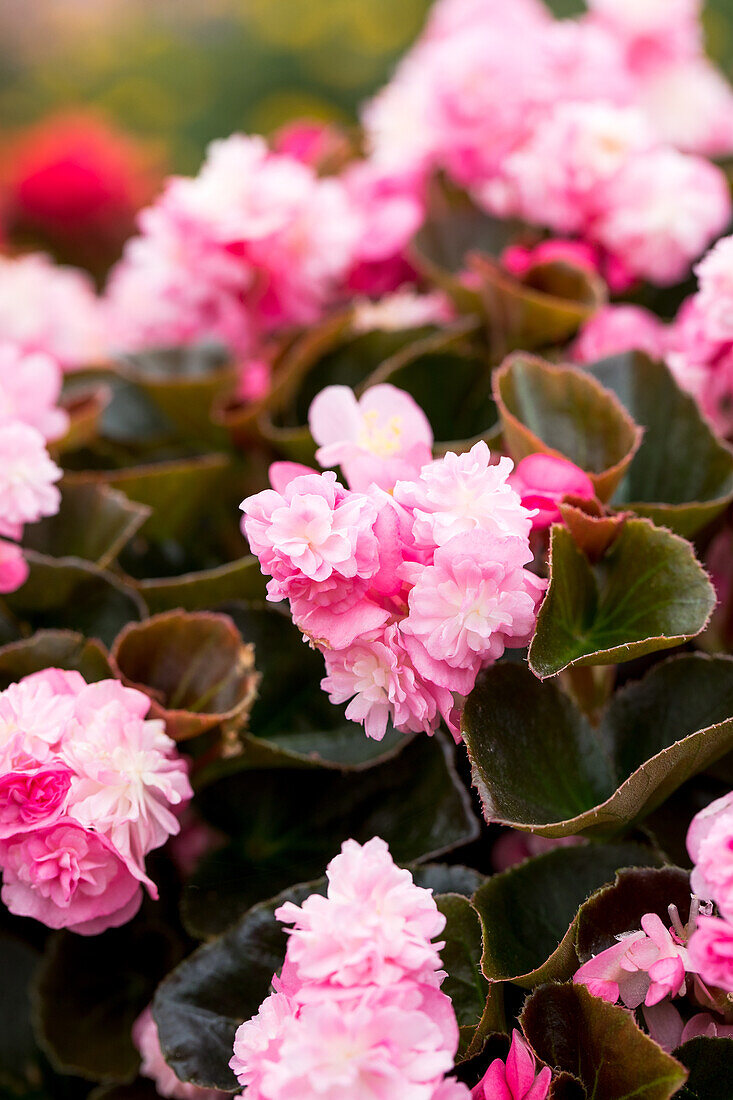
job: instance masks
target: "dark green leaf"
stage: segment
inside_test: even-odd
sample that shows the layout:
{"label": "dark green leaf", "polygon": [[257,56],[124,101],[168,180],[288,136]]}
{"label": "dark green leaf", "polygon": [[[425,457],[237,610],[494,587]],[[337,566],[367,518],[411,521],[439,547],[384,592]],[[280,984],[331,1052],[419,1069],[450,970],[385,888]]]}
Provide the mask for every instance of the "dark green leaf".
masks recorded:
{"label": "dark green leaf", "polygon": [[542,679],[553,676],[567,667],[616,663],[662,649],[672,648],[703,631],[716,604],[715,590],[687,541],[643,519],[628,519],[602,559],[593,565],[575,544],[568,528],[555,524],[551,530],[550,585],[541,608],[529,654],[530,667]]}
{"label": "dark green leaf", "polygon": [[30,549],[55,557],[76,557],[88,560],[105,568],[114,560],[121,549],[135,534],[150,515],[150,508],[131,501],[121,492],[97,483],[75,484],[61,483],[62,496],[60,510],[56,515],[28,527],[23,544]]}
{"label": "dark green leaf", "polygon": [[648,865],[658,862],[652,853],[638,845],[592,845],[555,849],[488,879],[477,891],[473,900],[482,922],[484,942],[482,965],[484,975],[491,980],[509,980],[525,988],[532,988],[544,981],[571,977],[579,965],[574,948],[575,927],[579,907],[600,887],[613,880],[617,869],[632,865]]}
{"label": "dark green leaf", "polygon": [[395,860],[402,863],[430,858],[476,838],[477,828],[467,796],[454,771],[451,749],[439,738],[414,740],[395,758],[364,771],[343,774],[332,770],[275,769],[243,771],[211,784],[199,793],[199,808],[212,824],[234,838],[231,844],[205,859],[184,891],[183,918],[192,934],[204,936],[219,932],[241,916],[248,907],[300,878],[318,875],[348,837],[363,842],[376,835],[388,841]]}
{"label": "dark green leaf", "polygon": [[486,1005],[489,987],[481,971],[482,939],[481,926],[478,914],[468,899],[458,894],[447,893],[436,897],[437,906],[446,918],[446,926],[440,937],[446,943],[441,952],[442,966],[448,974],[441,988],[451,999],[461,1033],[460,1054],[466,1053],[481,1021]]}
{"label": "dark green leaf", "polygon": [[618,691],[597,726],[592,726],[556,683],[541,684],[520,664],[499,663],[483,673],[467,702],[463,718],[463,731],[472,763],[473,775],[487,819],[556,838],[578,833],[609,835],[619,831],[659,806],[690,777],[702,771],[729,752],[733,743],[733,658],[687,654],[672,658],[654,667],[645,678]]}
{"label": "dark green leaf", "polygon": [[682,1066],[641,1031],[628,1010],[594,997],[581,985],[545,985],[534,992],[525,1004],[521,1020],[526,1036],[537,1055],[549,1065],[580,1078],[593,1100],[670,1100],[684,1082],[686,1074]]}
{"label": "dark green leaf", "polygon": [[216,610],[223,603],[234,600],[264,600],[266,593],[266,581],[261,572],[258,559],[251,555],[218,567],[177,577],[142,580],[137,586],[152,613],[182,608],[187,611]]}
{"label": "dark green leaf", "polygon": [[603,361],[588,369],[602,384],[617,395],[636,422],[645,428],[642,444],[614,497],[614,505],[635,511],[686,536],[693,534],[717,515],[733,498],[733,453],[717,439],[701,414],[696,401],[679,389],[668,368],[640,353],[631,353]]}
{"label": "dark green leaf", "polygon": [[34,633],[32,637],[0,648],[0,690],[30,674],[50,667],[79,671],[88,683],[113,677],[107,653],[102,645],[94,639],[88,640],[81,635],[68,631],[42,630]]}
{"label": "dark green leaf", "polygon": [[687,1083],[677,1095],[676,1100],[729,1100],[733,1095],[733,1040],[729,1038],[698,1037],[687,1042],[675,1051],[675,1057],[690,1071]]}
{"label": "dark green leaf", "polygon": [[2,962],[2,978],[0,988],[0,1093],[7,1089],[10,1095],[23,1094],[38,1075],[36,1047],[31,1020],[30,985],[40,957],[36,951],[18,939],[3,932],[0,936],[0,958]]}
{"label": "dark green leaf", "polygon": [[540,452],[567,458],[590,475],[600,500],[607,500],[613,493],[631,462],[641,440],[641,433],[616,396],[580,368],[551,365],[537,358],[518,353],[509,357],[494,375],[494,396],[499,409],[505,438],[512,456],[517,460],[533,453]]}

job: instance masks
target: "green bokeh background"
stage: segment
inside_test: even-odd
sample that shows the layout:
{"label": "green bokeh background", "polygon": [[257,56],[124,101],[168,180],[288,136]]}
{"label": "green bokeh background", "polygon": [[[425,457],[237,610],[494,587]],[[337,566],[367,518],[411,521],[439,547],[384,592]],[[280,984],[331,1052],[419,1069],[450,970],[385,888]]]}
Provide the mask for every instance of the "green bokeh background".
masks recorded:
{"label": "green bokeh background", "polygon": [[[29,124],[56,110],[80,106],[95,108],[151,142],[166,162],[178,171],[195,171],[207,141],[240,130],[266,132],[299,115],[353,122],[359,102],[384,82],[397,58],[418,33],[431,0],[2,0],[0,7],[0,128],[11,129]],[[733,72],[733,0],[708,0],[706,26],[710,53]],[[553,6],[561,15],[583,10],[579,0],[554,0]]]}

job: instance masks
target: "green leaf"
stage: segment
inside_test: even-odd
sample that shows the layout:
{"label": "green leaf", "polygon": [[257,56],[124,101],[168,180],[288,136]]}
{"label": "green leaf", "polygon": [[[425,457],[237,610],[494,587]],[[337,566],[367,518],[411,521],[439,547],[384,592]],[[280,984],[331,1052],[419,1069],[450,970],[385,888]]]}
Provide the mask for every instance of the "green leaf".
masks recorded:
{"label": "green leaf", "polygon": [[30,567],[29,578],[20,589],[4,598],[6,604],[21,626],[19,633],[27,634],[34,630],[51,628],[76,631],[88,637],[97,638],[108,647],[125,624],[145,616],[146,607],[135,590],[115,576],[86,561],[72,557],[55,559],[29,550],[25,555]]}
{"label": "green leaf", "polygon": [[61,482],[62,497],[59,512],[54,516],[29,526],[24,537],[24,546],[53,557],[76,557],[88,560],[102,567],[110,566],[122,548],[135,534],[151,514],[150,508],[129,500],[123,493],[100,484],[93,483],[79,484]]}
{"label": "green leaf", "polygon": [[438,737],[415,739],[394,758],[361,772],[345,773],[322,769],[307,771],[287,768],[243,771],[217,781],[199,792],[198,808],[211,824],[234,838],[228,846],[207,856],[183,891],[182,912],[186,926],[194,935],[207,936],[225,929],[251,905],[304,876],[317,876],[350,836],[363,842],[378,834],[389,843],[395,861],[402,863],[432,858],[476,838],[477,828],[466,791],[455,774],[452,749]]}
{"label": "green leaf", "polygon": [[720,513],[733,498],[733,452],[713,434],[693,398],[681,391],[666,365],[652,360],[640,353],[631,353],[604,360],[588,369],[608,389],[614,392],[636,422],[645,428],[643,441],[614,497],[614,506],[630,509],[685,536],[692,535]]}
{"label": "green leaf", "polygon": [[154,1082],[150,1079],[139,1077],[129,1084],[106,1086],[101,1086],[93,1090],[88,1096],[88,1100],[159,1100],[160,1095],[156,1090]]}
{"label": "green leaf", "polygon": [[687,922],[691,896],[689,874],[675,867],[658,868],[636,868],[620,871],[614,883],[601,889],[582,905],[578,914],[575,946],[580,963],[585,963],[593,956],[614,945],[622,934],[641,929],[641,918],[647,913],[656,913],[669,926],[668,905],[676,905],[683,923]]}
{"label": "green leaf", "polygon": [[30,674],[50,667],[79,671],[88,683],[113,677],[107,652],[99,642],[70,631],[39,630],[29,638],[3,646],[0,650],[0,690]]}
{"label": "green leaf", "polygon": [[643,519],[628,519],[602,559],[593,565],[577,547],[568,528],[556,524],[552,528],[550,554],[550,585],[538,615],[536,632],[529,650],[529,666],[543,680],[569,667],[617,663],[658,650],[672,648],[702,632],[717,602],[714,588],[687,541]]}
{"label": "green leaf", "polygon": [[733,1039],[727,1038],[697,1037],[685,1043],[674,1052],[675,1056],[689,1071],[689,1076],[686,1084],[677,1095],[676,1100],[729,1100],[733,1093]]}
{"label": "green leaf", "polygon": [[50,937],[38,974],[35,995],[35,1021],[39,1037],[55,1068],[61,1072],[73,1073],[91,1080],[119,1082],[132,1080],[138,1070],[139,1058],[131,1037],[132,1024],[151,999],[158,982],[181,958],[181,946],[171,930],[158,918],[147,919],[140,915],[122,928],[87,937],[64,931]]}
{"label": "green leaf", "polygon": [[500,414],[505,438],[512,456],[517,461],[536,451],[566,458],[588,473],[601,500],[609,499],[626,472],[640,443],[642,433],[614,394],[580,368],[551,365],[537,358],[518,353],[509,357],[494,375],[494,395]]}
{"label": "green leaf", "polygon": [[733,658],[685,654],[658,664],[642,679],[617,692],[597,725],[593,727],[556,683],[542,684],[522,665],[501,663],[484,671],[467,702],[463,717],[463,732],[486,819],[555,838],[580,833],[613,836],[660,805],[685,782],[723,757],[733,746]]}
{"label": "green leaf", "polygon": [[477,889],[485,880],[485,876],[472,868],[458,864],[420,863],[409,868],[417,885],[433,891],[434,895],[447,894],[459,895],[470,899]]}
{"label": "green leaf", "polygon": [[148,694],[151,700],[151,716],[164,719],[168,734],[179,742],[224,725],[231,732],[244,725],[256,694],[257,676],[255,672],[253,646],[245,644],[229,616],[208,612],[191,613],[178,610],[154,616],[141,623],[129,623],[116,639],[111,652],[113,665],[123,682]]}
{"label": "green leaf", "polygon": [[533,988],[546,980],[570,978],[579,965],[574,948],[576,921],[579,908],[598,888],[613,880],[618,868],[639,864],[648,865],[657,862],[653,854],[639,845],[592,845],[555,849],[489,878],[477,891],[472,901],[482,921],[483,937],[482,969],[485,976],[492,981],[510,981],[525,988]]}
{"label": "green leaf", "polygon": [[0,1019],[2,1023],[0,1030],[0,1093],[4,1095],[7,1088],[9,1096],[24,1094],[38,1074],[36,1045],[31,1020],[30,988],[40,957],[35,950],[14,936],[0,931],[0,957],[2,961],[3,975],[0,984]]}
{"label": "green leaf", "polygon": [[76,385],[70,393],[65,392],[62,404],[69,415],[69,426],[64,436],[49,447],[52,455],[65,454],[90,445],[97,439],[100,433],[103,419],[112,399],[112,388],[105,384],[93,387]]}
{"label": "green leaf", "polygon": [[580,1078],[593,1100],[670,1100],[685,1081],[686,1070],[640,1030],[629,1010],[593,997],[584,986],[566,985],[545,985],[534,991],[525,1004],[521,1017],[521,1022],[529,1043],[540,1058],[551,1066]]}
{"label": "green leaf", "polygon": [[250,554],[236,561],[210,569],[186,574],[178,577],[141,580],[137,586],[151,612],[153,613],[181,608],[187,611],[216,610],[225,602],[235,600],[264,600],[266,593],[266,582],[261,572],[258,559]]}
{"label": "green leaf", "polygon": [[446,943],[441,952],[442,963],[447,975],[441,988],[451,999],[461,1033],[459,1052],[462,1056],[467,1052],[482,1020],[490,988],[481,971],[482,940],[481,925],[477,911],[468,899],[458,894],[447,893],[436,897],[438,908],[446,918],[446,926],[440,937]]}

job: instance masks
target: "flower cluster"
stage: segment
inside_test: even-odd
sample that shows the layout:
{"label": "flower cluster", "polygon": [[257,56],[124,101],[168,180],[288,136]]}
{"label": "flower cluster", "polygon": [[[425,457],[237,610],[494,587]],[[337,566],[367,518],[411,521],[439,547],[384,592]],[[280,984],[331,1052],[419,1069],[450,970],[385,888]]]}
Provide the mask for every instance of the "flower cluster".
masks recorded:
{"label": "flower cluster", "polygon": [[577,235],[608,256],[627,283],[641,277],[662,284],[678,281],[730,218],[730,198],[722,172],[698,154],[714,155],[733,148],[733,91],[704,57],[697,4],[684,1],[685,17],[671,15],[669,5],[641,4],[642,16],[624,3],[599,2],[580,20],[555,20],[540,0],[521,0],[505,5],[493,0],[442,0],[434,6],[427,27],[387,87],[366,109],[364,118],[373,160],[395,172],[417,176],[439,167],[470,192],[481,207],[498,216],[516,216],[559,233]]}
{"label": "flower cluster", "polygon": [[[358,1096],[364,1100],[442,1100],[454,1096],[443,1079],[452,1068],[458,1042],[458,1028],[450,999],[439,990],[443,976],[439,953],[442,944],[433,942],[446,923],[429,891],[415,886],[410,873],[395,866],[385,842],[376,837],[364,845],[348,840],[328,867],[328,895],[310,895],[300,907],[288,902],[276,911],[276,918],[291,927],[283,971],[255,1017],[238,1027],[230,1066],[245,1089],[246,1100],[276,1100],[297,1095],[302,1100],[339,1100],[344,1096]],[[455,1097],[469,1097],[466,1089],[457,1085]]]}
{"label": "flower cluster", "polygon": [[398,730],[433,732],[442,716],[454,731],[454,695],[468,695],[481,668],[501,656],[506,646],[522,647],[531,635],[544,582],[529,571],[531,515],[507,480],[513,467],[506,457],[493,464],[487,444],[478,442],[466,453],[431,460],[432,431],[424,414],[409,395],[386,383],[369,389],[359,401],[348,387],[332,386],[319,393],[311,406],[309,421],[322,466],[340,465],[350,488],[343,488],[332,472],[319,473],[291,464],[277,464],[270,470],[273,487],[243,501],[243,530],[269,581],[268,599],[289,601],[295,623],[325,655],[327,676],[321,683],[335,704],[350,700],[346,716],[363,723],[368,737],[382,739],[390,720]]}
{"label": "flower cluster", "polygon": [[147,696],[110,679],[87,685],[80,673],[49,669],[29,675],[0,694],[0,865],[3,875],[2,899],[12,913],[32,917],[53,928],[65,928],[88,935],[125,923],[140,907],[143,883],[154,897],[156,888],[145,873],[145,856],[180,828],[173,809],[182,806],[192,795],[186,768],[160,720],[145,720],[150,704]]}
{"label": "flower cluster", "polygon": [[[593,957],[578,969],[573,981],[586,986],[592,994],[612,1003],[619,1000],[631,1010],[642,1006],[645,1020],[654,1038],[669,1051],[697,1035],[733,1037],[733,1025],[730,1021],[728,995],[733,992],[733,793],[711,803],[693,819],[687,834],[687,848],[694,865],[691,877],[692,901],[689,922],[683,925],[673,904],[668,909],[673,926],[667,927],[656,913],[646,913],[641,919],[641,929],[617,936],[617,943]],[[685,1020],[673,1001],[684,996],[694,1011]],[[720,915],[713,915],[713,901]]]}

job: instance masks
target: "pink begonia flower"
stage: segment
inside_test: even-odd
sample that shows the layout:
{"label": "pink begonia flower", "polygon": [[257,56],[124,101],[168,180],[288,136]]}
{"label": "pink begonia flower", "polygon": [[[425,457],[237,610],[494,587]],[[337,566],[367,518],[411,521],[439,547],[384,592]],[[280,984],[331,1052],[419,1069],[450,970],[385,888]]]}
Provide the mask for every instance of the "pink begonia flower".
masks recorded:
{"label": "pink begonia flower", "polygon": [[553,523],[562,521],[558,504],[567,494],[589,500],[595,498],[595,490],[591,477],[569,460],[555,456],[536,453],[521,459],[508,479],[510,486],[519,494],[523,508],[537,512],[532,518],[532,528],[545,529]]}
{"label": "pink begonia flower", "polygon": [[706,338],[710,341],[724,343],[733,342],[733,237],[725,237],[717,242],[695,268],[699,284],[699,288],[695,301],[695,306],[699,314]]}
{"label": "pink begonia flower", "polygon": [[0,863],[3,873],[2,899],[12,914],[35,918],[51,928],[66,928],[84,935],[92,935],[127,922],[137,911],[143,897],[139,880],[105,836],[82,828],[75,820],[61,819],[53,825],[28,833],[0,840]]}
{"label": "pink begonia flower", "polygon": [[632,108],[622,108],[606,102],[563,103],[553,109],[545,121],[504,163],[503,172],[507,185],[514,195],[514,209],[527,221],[548,226],[556,232],[567,233],[583,232],[595,216],[604,209],[602,188],[635,156],[650,149],[654,142],[653,134],[642,113]]}
{"label": "pink begonia flower", "polygon": [[322,467],[341,466],[351,489],[366,490],[373,482],[386,489],[392,489],[396,481],[416,474],[432,457],[433,433],[425,414],[410,395],[389,384],[379,384],[368,389],[358,401],[349,386],[328,386],[313,400],[309,412],[309,427],[318,447],[316,458]]}
{"label": "pink begonia flower", "polygon": [[653,1006],[643,1008],[643,1016],[651,1036],[666,1052],[671,1053],[678,1047],[691,1039],[701,1036],[715,1038],[733,1037],[733,1027],[716,1018],[709,1012],[697,1013],[685,1023],[680,1013],[670,1001],[662,1001]]}
{"label": "pink begonia flower", "polygon": [[44,765],[57,758],[60,747],[70,733],[74,716],[74,699],[72,695],[59,693],[45,672],[32,675],[0,692],[0,771],[4,773]]}
{"label": "pink begonia flower", "polygon": [[254,403],[266,397],[270,391],[272,380],[272,368],[270,362],[264,358],[247,358],[240,365],[236,396],[238,400],[247,403]]}
{"label": "pink begonia flower", "polygon": [[706,160],[663,147],[632,157],[606,185],[599,206],[602,212],[594,226],[596,240],[611,253],[619,257],[635,275],[661,285],[678,283],[688,272],[692,263],[725,228],[731,218],[731,200],[729,188],[721,170]]}
{"label": "pink begonia flower", "polygon": [[404,564],[404,574],[413,584],[409,597],[409,613],[402,626],[403,633],[419,640],[434,662],[444,662],[452,669],[469,669],[474,676],[484,662],[496,660],[503,654],[506,645],[523,646],[534,630],[537,598],[544,584],[524,568],[533,559],[527,540],[516,537],[499,537],[482,530],[474,530],[456,536],[437,549],[431,566]]}
{"label": "pink begonia flower", "polygon": [[19,257],[0,257],[0,332],[3,340],[14,345],[25,354],[42,353],[51,357],[66,371],[90,364],[103,357],[105,347],[101,314],[90,277],[80,271],[56,265],[47,257],[38,253]]}
{"label": "pink begonia flower", "polygon": [[446,295],[439,291],[420,293],[409,287],[405,287],[374,301],[359,299],[355,302],[352,329],[358,333],[377,331],[394,332],[427,326],[447,324],[454,319],[455,311]]}
{"label": "pink begonia flower", "polygon": [[726,920],[711,916],[700,916],[689,942],[688,948],[691,964],[705,984],[733,993],[733,925]]}
{"label": "pink begonia flower", "polygon": [[192,797],[187,767],[160,719],[144,720],[150,706],[149,697],[112,679],[85,686],[75,700],[75,728],[61,745],[61,757],[73,769],[68,814],[84,826],[104,832],[124,858],[142,868],[145,855],[165,842],[168,836],[179,833],[180,825],[171,807],[180,806]]}
{"label": "pink begonia flower", "polygon": [[324,652],[327,676],[320,683],[333,703],[338,704],[351,700],[345,712],[347,718],[364,724],[366,735],[374,740],[383,740],[389,720],[398,730],[433,733],[442,717],[449,719],[452,703],[449,691],[434,683],[430,684],[417,674],[409,657],[398,624],[391,624],[381,633],[367,634],[346,650]]}
{"label": "pink begonia flower", "polygon": [[715,902],[722,915],[729,920],[733,920],[733,792],[712,802],[693,818],[687,834],[687,849],[694,866],[691,877],[691,888],[694,894],[703,899]]}
{"label": "pink begonia flower", "polygon": [[379,569],[379,547],[372,529],[377,517],[377,508],[367,497],[342,489],[333,472],[313,473],[289,480],[280,494],[272,488],[248,498],[240,505],[245,515],[242,526],[253,553],[259,557],[262,571],[273,578],[267,585],[268,599],[275,601],[293,597],[309,603],[350,605],[356,602],[366,589],[368,581]]}
{"label": "pink begonia flower", "polygon": [[685,301],[669,330],[666,360],[679,386],[693,396],[714,430],[723,435],[729,435],[733,429],[733,343],[711,340],[707,334],[707,320],[695,295]]}
{"label": "pink begonia flower", "polygon": [[702,0],[603,0],[587,0],[590,11],[602,21],[625,45],[629,55],[629,62],[634,70],[642,70],[666,60],[694,55],[701,51],[702,43],[701,14]]}
{"label": "pink begonia flower", "polygon": [[443,545],[456,535],[479,529],[501,536],[512,535],[527,540],[531,526],[529,512],[522,507],[519,497],[507,480],[514,466],[509,458],[501,458],[497,464],[491,464],[491,455],[486,442],[480,441],[467,452],[460,454],[448,452],[444,457],[424,466],[417,480],[398,482],[394,490],[395,499],[414,514],[414,534],[417,545],[430,548]]}
{"label": "pink begonia flower", "polygon": [[51,763],[27,770],[17,770],[0,774],[0,839],[6,839],[16,835],[30,832],[53,823],[64,812],[71,783],[72,774],[70,769],[59,763]]}
{"label": "pink begonia flower", "polygon": [[29,567],[20,548],[14,543],[0,539],[0,594],[6,594],[16,591],[26,582],[29,574]]}
{"label": "pink begonia flower", "polygon": [[369,985],[386,986],[408,977],[423,984],[440,985],[440,951],[444,944],[431,942],[445,928],[445,918],[438,910],[431,891],[415,886],[410,871],[395,866],[385,841],[375,837],[362,846],[351,839],[344,843],[340,854],[331,861],[326,871],[329,882],[327,897],[311,894],[300,907],[288,902],[275,911],[276,918],[285,924],[295,925],[289,934],[287,955],[293,977],[301,985],[308,983],[340,988]]}
{"label": "pink begonia flower", "polygon": [[583,269],[589,274],[594,275],[600,273],[600,261],[598,251],[588,242],[578,240],[553,238],[542,242],[531,248],[521,245],[513,245],[506,248],[501,256],[501,263],[507,271],[520,278],[527,274],[534,266],[557,263],[564,263]]}
{"label": "pink begonia flower", "polygon": [[260,1089],[263,1073],[267,1064],[277,1060],[286,1024],[295,1016],[296,1007],[284,993],[274,991],[264,1000],[255,1016],[241,1024],[236,1032],[233,1049],[234,1053],[229,1063],[240,1084],[247,1088],[246,1096],[256,1098],[262,1096]]}
{"label": "pink begonia flower", "polygon": [[668,996],[676,997],[685,994],[686,972],[692,968],[685,948],[676,942],[657,914],[647,913],[641,919],[642,930],[617,937],[618,942],[589,960],[576,972],[573,981],[586,986],[593,995],[612,1003],[620,999],[629,1008],[636,1009],[639,1005],[654,1006]]}
{"label": "pink begonia flower", "polygon": [[686,152],[711,157],[728,156],[733,148],[733,90],[725,77],[703,54],[692,58],[675,59],[660,66],[656,65],[645,76],[639,87],[639,103],[660,139]]}
{"label": "pink begonia flower", "polygon": [[57,407],[62,385],[62,372],[58,362],[44,352],[24,352],[10,343],[0,343],[0,424],[18,421],[38,430],[46,441],[58,440],[67,431],[70,417],[66,411]]}
{"label": "pink begonia flower", "polygon": [[709,1013],[698,1013],[690,1018],[683,1028],[680,1043],[686,1042],[693,1038],[703,1036],[714,1038],[733,1038],[733,1025],[726,1024]]}
{"label": "pink begonia flower", "polygon": [[154,1081],[157,1095],[173,1100],[224,1100],[229,1094],[216,1090],[204,1088],[181,1081],[165,1060],[162,1053],[156,1024],[153,1017],[151,1008],[147,1007],[134,1023],[132,1030],[132,1039],[141,1057],[140,1074]]}
{"label": "pink begonia flower", "polygon": [[611,356],[631,351],[642,351],[654,359],[663,358],[666,350],[667,332],[665,325],[651,312],[642,307],[624,304],[604,306],[586,322],[571,348],[571,358],[581,364],[592,363]]}
{"label": "pink begonia flower", "polygon": [[505,1061],[498,1058],[493,1061],[481,1081],[471,1092],[471,1100],[545,1100],[549,1093],[552,1074],[550,1067],[537,1068],[535,1057],[523,1036],[515,1029],[512,1034],[511,1048]]}
{"label": "pink begonia flower", "polygon": [[14,537],[19,525],[36,522],[40,517],[53,515],[59,510],[60,494],[54,483],[62,477],[62,470],[49,458],[43,437],[36,429],[16,421],[4,424],[0,424],[0,536]]}

